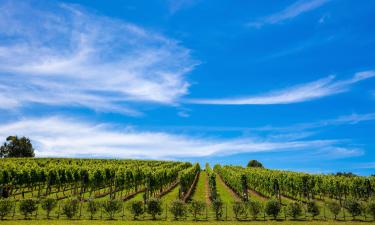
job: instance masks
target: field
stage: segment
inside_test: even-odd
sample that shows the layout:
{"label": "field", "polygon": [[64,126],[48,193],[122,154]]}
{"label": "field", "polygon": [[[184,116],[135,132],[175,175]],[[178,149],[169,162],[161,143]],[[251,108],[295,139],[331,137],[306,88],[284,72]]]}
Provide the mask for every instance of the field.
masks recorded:
{"label": "field", "polygon": [[[261,168],[246,168],[234,166],[223,166],[217,165],[213,168],[207,164],[203,171],[200,165],[181,162],[136,160],[50,159],[0,159],[1,164],[0,173],[0,213],[7,210],[4,206],[9,205],[8,210],[0,224],[147,224],[174,224],[178,223],[189,224],[213,224],[220,223],[240,224],[248,220],[253,224],[276,224],[282,221],[286,224],[334,224],[346,221],[365,222],[373,222],[374,211],[371,207],[375,185],[373,177],[346,177],[330,175],[314,175],[285,171],[269,170]],[[28,201],[35,204],[35,208],[26,213],[20,208]],[[48,212],[42,206],[46,199],[56,203]],[[136,203],[140,203],[142,212],[136,216],[131,208]],[[192,212],[193,203],[200,203],[202,207],[195,216]],[[154,219],[151,210],[154,206],[149,205],[151,201],[159,202]],[[279,208],[276,213],[267,209],[271,201]],[[94,203],[98,206],[95,212],[91,212],[89,206]],[[337,213],[332,210],[332,204],[337,206]],[[297,207],[294,214],[291,209],[292,205]],[[257,204],[259,212],[253,213]],[[310,209],[313,204],[315,211]]]}

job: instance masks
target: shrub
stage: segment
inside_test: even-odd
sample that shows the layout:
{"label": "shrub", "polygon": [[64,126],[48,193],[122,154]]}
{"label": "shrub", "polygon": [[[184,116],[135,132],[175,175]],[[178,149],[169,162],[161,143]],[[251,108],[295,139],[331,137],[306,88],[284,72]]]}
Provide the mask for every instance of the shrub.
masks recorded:
{"label": "shrub", "polygon": [[197,220],[197,216],[202,214],[206,206],[206,204],[202,201],[196,200],[192,200],[190,204],[189,210],[192,215],[194,218],[194,220]]}
{"label": "shrub", "polygon": [[374,200],[370,201],[367,205],[367,211],[373,218],[375,221],[375,201]]}
{"label": "shrub", "polygon": [[41,208],[46,211],[47,217],[49,220],[50,216],[50,212],[56,207],[57,203],[57,201],[55,199],[51,198],[46,198],[41,201]]}
{"label": "shrub", "polygon": [[315,201],[311,201],[307,203],[307,211],[310,215],[311,213],[311,215],[313,219],[320,214],[320,211],[318,206],[316,202]]}
{"label": "shrub", "polygon": [[77,214],[79,207],[79,200],[77,199],[70,199],[72,200],[67,200],[64,204],[62,210],[63,210],[63,214],[67,216],[67,218],[71,219]]}
{"label": "shrub", "polygon": [[109,219],[113,219],[115,214],[119,212],[121,210],[122,206],[122,202],[118,200],[116,200],[110,199],[112,200],[105,201],[102,205],[103,208],[106,213],[108,214],[109,218]]}
{"label": "shrub", "polygon": [[19,208],[21,212],[25,217],[25,219],[28,219],[29,215],[35,212],[38,208],[38,201],[33,199],[23,199],[25,200],[21,200],[20,203]]}
{"label": "shrub", "polygon": [[151,215],[153,220],[157,219],[156,218],[156,215],[161,215],[162,211],[162,203],[160,199],[156,198],[150,198],[147,202],[147,213]]}
{"label": "shrub", "polygon": [[354,220],[356,216],[360,215],[362,211],[362,207],[359,202],[358,202],[354,200],[350,199],[351,200],[346,200],[344,204],[344,206],[347,210],[353,217]]}
{"label": "shrub", "polygon": [[238,220],[240,216],[247,215],[247,212],[245,203],[236,201],[237,202],[233,202],[232,206],[234,214],[235,214],[235,218]]}
{"label": "shrub", "polygon": [[265,211],[267,215],[273,216],[274,219],[276,219],[279,214],[281,209],[281,205],[280,204],[277,200],[271,199],[272,200],[268,200],[265,207]]}
{"label": "shrub", "polygon": [[133,219],[135,220],[141,215],[144,213],[144,206],[143,201],[131,201],[129,207],[129,211],[130,209],[131,214],[133,214]]}
{"label": "shrub", "polygon": [[337,217],[337,216],[340,212],[341,208],[340,204],[339,204],[336,202],[328,202],[327,207],[328,205],[328,208],[333,215],[334,215],[334,218],[336,221]]}
{"label": "shrub", "polygon": [[89,199],[87,205],[87,210],[90,214],[90,219],[92,220],[95,214],[99,211],[100,207],[100,203],[92,199]]}
{"label": "shrub", "polygon": [[221,218],[223,214],[223,203],[220,198],[217,198],[212,201],[212,207],[215,213],[215,216],[216,220],[222,219]]}
{"label": "shrub", "polygon": [[11,212],[13,208],[13,201],[12,201],[8,199],[0,199],[0,218],[2,221],[5,217],[6,216],[11,213]]}
{"label": "shrub", "polygon": [[175,220],[177,220],[182,217],[186,216],[187,210],[186,203],[181,200],[178,199],[171,202],[170,211],[173,215]]}
{"label": "shrub", "polygon": [[286,210],[287,214],[293,218],[294,219],[298,218],[302,213],[302,209],[300,204],[296,202],[292,202],[288,204]]}
{"label": "shrub", "polygon": [[253,217],[254,221],[256,219],[258,215],[261,211],[262,209],[262,205],[259,201],[251,200],[246,204],[248,204],[248,208],[250,213]]}

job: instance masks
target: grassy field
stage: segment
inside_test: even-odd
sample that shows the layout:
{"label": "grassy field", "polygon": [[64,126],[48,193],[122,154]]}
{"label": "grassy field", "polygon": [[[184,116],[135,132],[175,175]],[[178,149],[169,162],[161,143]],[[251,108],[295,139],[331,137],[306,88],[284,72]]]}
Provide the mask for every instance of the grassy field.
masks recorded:
{"label": "grassy field", "polygon": [[[22,220],[18,221],[0,221],[0,224],[5,225],[172,225],[176,224],[187,225],[215,225],[213,224],[232,225],[248,224],[257,225],[281,225],[279,224],[288,225],[338,225],[343,224],[343,222],[333,221],[308,221],[310,222],[302,221],[286,221],[282,222],[276,221],[258,221],[254,222],[230,221],[218,221],[220,222],[212,221],[203,221],[199,222],[189,221],[106,221],[84,220],[75,221],[73,220],[53,220],[49,221],[45,220],[30,220],[28,221]],[[374,224],[372,223],[366,223],[362,222],[362,224]],[[360,221],[355,223],[361,223]]]}
{"label": "grassy field", "polygon": [[207,178],[207,174],[205,171],[201,171],[200,174],[196,187],[192,195],[191,199],[196,200],[203,201],[207,203],[208,203],[208,191],[206,187]]}

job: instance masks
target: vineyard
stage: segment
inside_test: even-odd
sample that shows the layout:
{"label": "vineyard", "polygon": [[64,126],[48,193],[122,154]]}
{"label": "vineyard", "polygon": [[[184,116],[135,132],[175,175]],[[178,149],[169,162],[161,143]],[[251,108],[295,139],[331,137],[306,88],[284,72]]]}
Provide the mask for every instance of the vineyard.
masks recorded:
{"label": "vineyard", "polygon": [[23,158],[0,159],[0,219],[8,221],[31,220],[35,221],[52,220],[86,220],[151,221],[171,221],[180,220],[192,222],[201,221],[265,221],[277,220],[288,221],[373,221],[375,217],[375,203],[374,196],[375,178],[359,176],[350,177],[333,175],[311,174],[267,169],[216,165],[212,168],[208,163],[202,170],[199,165],[183,162],[140,160],[63,159]]}

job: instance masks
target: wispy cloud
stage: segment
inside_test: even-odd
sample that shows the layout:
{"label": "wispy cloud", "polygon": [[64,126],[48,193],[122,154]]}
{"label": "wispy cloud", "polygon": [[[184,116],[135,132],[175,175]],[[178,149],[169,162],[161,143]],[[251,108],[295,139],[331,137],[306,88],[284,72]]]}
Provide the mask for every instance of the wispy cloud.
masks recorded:
{"label": "wispy cloud", "polygon": [[48,4],[47,9],[39,7],[29,2],[11,1],[3,1],[0,5],[0,88],[1,109],[10,109],[36,103],[49,105],[78,106],[100,111],[116,111],[122,113],[136,114],[137,110],[129,106],[135,102],[147,102],[172,105],[182,96],[187,93],[189,85],[184,76],[193,69],[196,63],[191,57],[189,49],[183,47],[176,41],[133,24],[97,15],[77,6],[64,4],[58,5]]}
{"label": "wispy cloud", "polygon": [[169,11],[172,15],[173,14],[185,8],[191,7],[196,4],[197,4],[199,0],[167,0]]}
{"label": "wispy cloud", "polygon": [[192,99],[186,100],[187,103],[200,104],[227,105],[260,105],[283,104],[287,104],[303,102],[309,101],[345,92],[349,91],[351,86],[357,82],[371,78],[375,76],[375,71],[363,71],[355,74],[351,79],[343,80],[336,80],[334,76],[330,76],[313,82],[308,83],[287,88],[282,90],[272,91],[267,94],[263,94],[254,96],[248,96],[236,98],[210,99]]}
{"label": "wispy cloud", "polygon": [[331,0],[300,0],[280,11],[270,15],[248,23],[246,24],[250,27],[254,27],[259,28],[265,25],[270,24],[277,24],[282,22],[296,17],[304,13],[311,11],[320,7],[330,1]]}
{"label": "wispy cloud", "polygon": [[[127,157],[144,158],[166,158],[195,157],[229,155],[240,153],[272,152],[279,151],[299,151],[309,149],[312,151],[319,149],[325,149],[329,151],[334,148],[338,148],[342,143],[338,140],[282,141],[275,142],[248,138],[237,138],[225,139],[209,137],[201,137],[182,135],[164,132],[153,132],[136,130],[129,127],[122,128],[116,125],[102,124],[94,124],[80,121],[76,119],[61,117],[49,117],[47,118],[25,119],[9,123],[4,123],[0,125],[0,139],[4,140],[6,136],[15,134],[20,135],[25,135],[31,138],[37,149],[37,156],[41,157],[45,156],[64,157],[112,157],[123,158]],[[338,154],[345,156],[347,154],[351,155],[352,149],[345,150],[343,147]]]}

